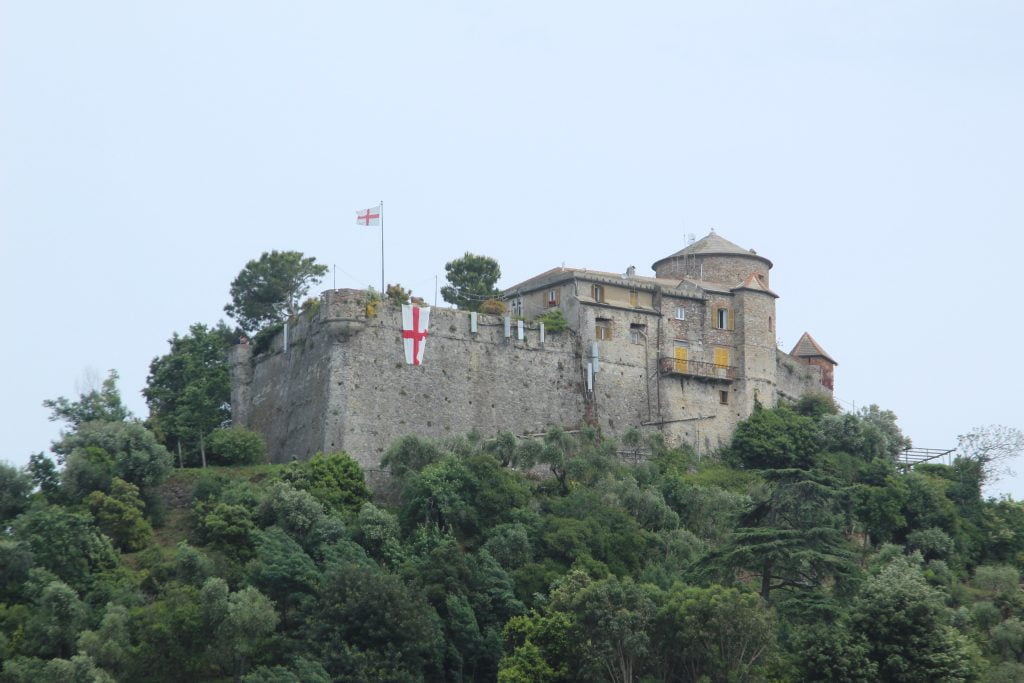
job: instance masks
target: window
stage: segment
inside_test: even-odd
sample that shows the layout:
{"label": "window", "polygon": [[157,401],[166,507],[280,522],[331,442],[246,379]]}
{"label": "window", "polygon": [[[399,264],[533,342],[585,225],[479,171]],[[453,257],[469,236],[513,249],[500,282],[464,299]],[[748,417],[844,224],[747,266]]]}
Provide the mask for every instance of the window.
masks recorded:
{"label": "window", "polygon": [[595,322],[595,335],[597,340],[610,340],[612,337],[612,325],[610,319],[598,318]]}
{"label": "window", "polygon": [[716,347],[714,350],[714,365],[716,369],[724,369],[729,367],[729,349],[721,347]]}
{"label": "window", "polygon": [[512,300],[510,310],[513,315],[522,315],[522,301],[521,297],[517,297],[516,299]]}
{"label": "window", "polygon": [[677,306],[675,309],[675,319],[680,320],[685,320],[685,308],[682,306]]}
{"label": "window", "polygon": [[595,302],[604,302],[604,290],[603,286],[596,284],[592,284],[591,289],[591,295]]}
{"label": "window", "polygon": [[768,330],[774,332],[774,324],[773,317],[769,315],[768,320]]}
{"label": "window", "polygon": [[551,289],[546,292],[546,307],[557,307],[559,304],[559,289]]}
{"label": "window", "polygon": [[734,320],[733,311],[726,307],[716,307],[714,310],[714,315],[713,326],[717,329],[730,330],[734,329]]}
{"label": "window", "polygon": [[638,293],[635,289],[629,292],[629,302],[631,307],[639,307],[639,302]]}
{"label": "window", "polygon": [[719,391],[719,396],[720,404],[724,405],[728,405],[729,401],[729,396],[728,391]]}
{"label": "window", "polygon": [[674,370],[681,373],[688,373],[688,345],[684,342],[676,341],[674,345]]}
{"label": "window", "polygon": [[646,335],[646,325],[634,323],[630,325],[630,339],[633,344],[639,344],[644,343]]}

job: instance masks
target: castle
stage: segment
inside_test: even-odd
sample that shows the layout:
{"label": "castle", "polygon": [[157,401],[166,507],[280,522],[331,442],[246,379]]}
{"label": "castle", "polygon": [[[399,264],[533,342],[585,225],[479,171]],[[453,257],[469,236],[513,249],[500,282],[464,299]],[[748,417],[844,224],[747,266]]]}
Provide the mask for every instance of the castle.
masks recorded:
{"label": "castle", "polygon": [[[232,423],[255,429],[265,435],[272,460],[305,459],[317,452],[346,451],[368,470],[376,469],[389,444],[408,433],[435,439],[462,434],[474,429],[487,436],[506,430],[522,436],[542,434],[551,424],[573,429],[587,422],[614,436],[634,427],[661,432],[669,445],[689,444],[700,454],[727,443],[736,424],[751,413],[756,401],[767,406],[811,392],[832,392],[835,362],[806,332],[788,355],[777,348],[775,336],[775,294],[769,287],[770,260],[712,233],[653,264],[654,277],[637,276],[632,266],[623,274],[558,267],[504,290],[509,315],[493,316],[439,308],[432,309],[424,363],[417,366],[404,363],[401,310],[360,290],[326,290],[318,307],[295,322],[258,355],[249,344],[234,347],[232,358]],[[536,318],[555,309],[561,311],[568,324],[564,331],[551,333]]]}

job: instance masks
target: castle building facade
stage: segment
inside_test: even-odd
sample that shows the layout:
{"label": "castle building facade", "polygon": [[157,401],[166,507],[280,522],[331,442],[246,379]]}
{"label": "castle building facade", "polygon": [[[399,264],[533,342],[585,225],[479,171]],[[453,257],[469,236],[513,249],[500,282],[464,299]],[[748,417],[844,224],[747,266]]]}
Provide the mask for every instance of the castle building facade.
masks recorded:
{"label": "castle building facade", "polygon": [[[232,422],[258,430],[265,435],[273,461],[308,458],[317,452],[346,451],[371,471],[394,440],[409,433],[438,439],[475,430],[487,437],[504,430],[526,437],[541,434],[552,424],[572,429],[588,423],[613,436],[632,428],[661,432],[669,445],[688,444],[701,454],[727,443],[737,423],[751,414],[756,401],[767,406],[811,392],[832,392],[835,361],[806,333],[788,355],[776,347],[775,294],[768,283],[772,262],[713,233],[654,264],[654,277],[638,276],[632,267],[622,274],[561,267],[550,270],[505,290],[508,316],[478,315],[451,309],[433,308],[422,366],[404,363],[401,310],[384,302],[375,305],[359,290],[329,290],[321,295],[319,308],[297,322],[260,354],[246,344],[232,350]],[[536,319],[555,310],[562,312],[568,329],[554,334]]]}

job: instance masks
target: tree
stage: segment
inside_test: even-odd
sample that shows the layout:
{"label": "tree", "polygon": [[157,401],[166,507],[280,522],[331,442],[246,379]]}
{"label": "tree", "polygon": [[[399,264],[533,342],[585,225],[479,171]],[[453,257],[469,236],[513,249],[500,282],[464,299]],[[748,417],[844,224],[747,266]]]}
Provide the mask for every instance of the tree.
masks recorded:
{"label": "tree", "polygon": [[227,352],[234,333],[222,322],[210,329],[204,324],[193,324],[185,337],[174,334],[168,342],[171,348],[168,354],[152,359],[146,386],[142,391],[150,410],[149,423],[165,445],[177,449],[179,466],[183,465],[183,447],[192,453],[197,447],[201,462],[205,466],[205,436],[230,418],[230,375],[227,360]]}
{"label": "tree", "polygon": [[312,284],[318,284],[328,270],[327,265],[317,264],[314,257],[305,257],[301,252],[293,251],[276,251],[264,252],[258,260],[250,260],[230,285],[231,302],[224,307],[225,312],[247,332],[255,332],[269,324],[284,320],[286,316],[294,316],[298,313],[300,304]]}
{"label": "tree", "polygon": [[476,311],[485,300],[498,298],[501,293],[494,287],[501,275],[500,267],[494,258],[467,253],[463,256],[445,264],[446,275],[449,285],[440,288],[443,300],[465,310]]}
{"label": "tree", "polygon": [[852,556],[840,528],[836,508],[839,501],[839,493],[829,480],[816,477],[804,470],[771,470],[765,473],[770,479],[767,496],[755,501],[740,519],[739,525],[723,544],[704,558],[702,571],[714,573],[726,568],[742,570],[759,577],[761,598],[769,602],[773,589],[801,590],[820,588],[827,580],[844,578],[852,572]]}
{"label": "tree", "polygon": [[365,483],[364,475],[358,463],[343,452],[328,454],[318,453],[308,461],[291,463],[282,476],[284,480],[309,493],[327,508],[334,511],[346,513],[356,513],[364,503],[370,500],[371,494]]}
{"label": "tree", "polygon": [[991,425],[975,428],[967,434],[959,435],[957,451],[960,456],[980,463],[982,485],[998,480],[1003,474],[1013,474],[1008,465],[1008,461],[1024,452],[1024,432],[1018,429],[1002,425]]}
{"label": "tree", "polygon": [[940,592],[929,586],[919,570],[909,558],[899,557],[882,568],[880,572],[866,581],[852,609],[852,625],[854,632],[863,634],[868,642],[868,656],[877,666],[877,680],[894,681],[965,681],[974,679],[972,668],[973,649],[969,642],[949,625],[950,615]]}
{"label": "tree", "polygon": [[652,651],[661,655],[664,679],[693,681],[758,680],[764,666],[774,654],[776,635],[775,617],[771,610],[756,594],[714,584],[706,588],[674,586],[654,620]]}
{"label": "tree", "polygon": [[785,405],[767,409],[757,405],[750,417],[739,424],[734,434],[730,450],[736,459],[746,468],[796,468],[807,469],[814,466],[821,451],[820,437],[817,427],[812,419],[798,414]]}
{"label": "tree", "polygon": [[209,436],[209,444],[211,459],[215,464],[226,465],[239,465],[262,464],[267,462],[267,447],[263,437],[260,433],[240,426],[216,430]]}
{"label": "tree", "polygon": [[34,487],[33,479],[26,471],[20,470],[0,460],[0,522],[12,519],[25,510],[29,504],[29,497]]}
{"label": "tree", "polygon": [[32,552],[36,566],[47,569],[74,588],[83,588],[92,584],[97,574],[115,568],[118,563],[117,555],[108,538],[97,530],[89,513],[73,512],[61,506],[37,504],[18,517],[13,524],[15,539],[24,542]]}
{"label": "tree", "polygon": [[53,421],[66,421],[73,430],[86,422],[99,421],[121,422],[129,419],[131,415],[127,408],[123,405],[117,385],[119,376],[116,370],[111,369],[99,389],[94,388],[81,394],[78,401],[72,401],[62,396],[55,399],[44,400],[43,406],[50,409],[52,413],[49,419]]}
{"label": "tree", "polygon": [[126,552],[134,552],[144,548],[152,536],[152,528],[143,516],[144,504],[139,497],[137,487],[115,476],[112,483],[110,495],[98,490],[91,493],[86,497],[85,502],[92,513],[98,527],[106,534],[117,547]]}
{"label": "tree", "polygon": [[[86,462],[102,474],[118,477],[138,487],[140,495],[147,505],[147,510],[152,514],[157,503],[156,488],[170,471],[172,463],[171,456],[150,431],[137,422],[94,422],[82,423],[76,432],[67,435],[53,446],[55,452],[66,455],[67,463],[63,478],[64,484],[75,480],[71,475],[82,470],[79,463]],[[88,493],[88,489],[72,492],[83,498]]]}

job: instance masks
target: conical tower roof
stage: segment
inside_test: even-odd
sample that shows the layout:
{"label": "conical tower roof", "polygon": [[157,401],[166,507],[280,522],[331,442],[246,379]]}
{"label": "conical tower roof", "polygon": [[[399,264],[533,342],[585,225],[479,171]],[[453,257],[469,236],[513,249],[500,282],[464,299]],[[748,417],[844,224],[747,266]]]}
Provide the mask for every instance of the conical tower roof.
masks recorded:
{"label": "conical tower roof", "polygon": [[770,269],[773,265],[770,260],[757,254],[752,250],[747,250],[711,231],[707,236],[668,256],[658,260],[652,267],[656,272],[660,263],[670,260],[687,256],[710,256],[714,255],[743,256],[757,259],[767,264]]}
{"label": "conical tower roof", "polygon": [[790,353],[791,356],[798,357],[821,357],[835,365],[839,365],[813,338],[809,333],[805,332],[798,341]]}

